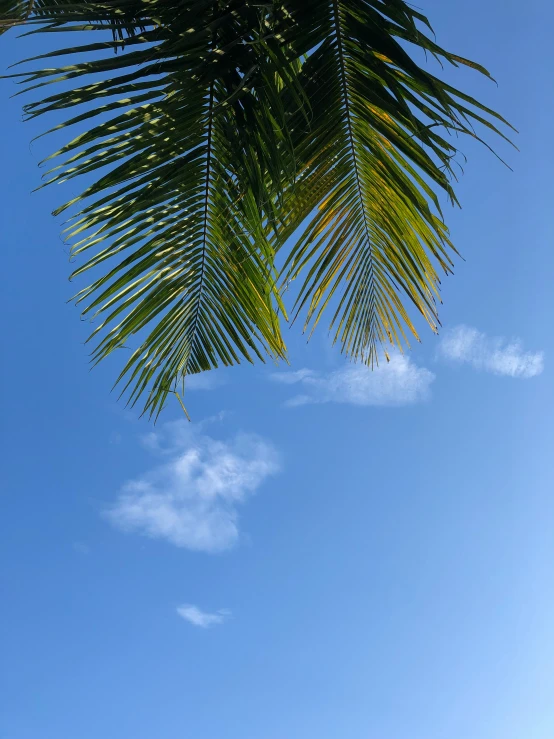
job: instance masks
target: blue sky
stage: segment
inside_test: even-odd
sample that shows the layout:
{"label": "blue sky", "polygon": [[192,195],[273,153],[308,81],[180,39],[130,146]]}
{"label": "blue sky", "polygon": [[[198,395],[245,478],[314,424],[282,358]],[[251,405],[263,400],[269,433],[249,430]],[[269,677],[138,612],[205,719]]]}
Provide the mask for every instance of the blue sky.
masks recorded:
{"label": "blue sky", "polygon": [[[186,425],[178,408],[170,408],[155,429],[108,394],[116,364],[108,362],[90,374],[83,342],[88,328],[68,304],[67,261],[58,223],[48,214],[64,197],[56,187],[29,197],[39,178],[36,163],[49,144],[28,146],[44,122],[20,124],[20,98],[3,103],[1,188],[3,261],[2,462],[0,737],[8,739],[98,738],[317,739],[552,739],[554,732],[554,599],[553,403],[552,178],[553,57],[549,52],[554,11],[546,0],[531,0],[524,6],[499,0],[427,1],[423,4],[443,45],[488,66],[500,86],[463,71],[451,78],[507,116],[519,130],[520,154],[499,147],[515,169],[512,174],[483,149],[465,142],[469,163],[458,189],[464,210],[446,212],[454,240],[466,259],[444,284],[441,338],[424,332],[422,345],[372,376],[345,363],[320,331],[308,346],[294,327],[288,334],[292,367],[240,367],[216,375],[216,381],[190,391],[187,401],[194,423]],[[1,67],[28,53],[29,46],[4,37],[0,44]],[[1,83],[4,102],[12,83]]]}

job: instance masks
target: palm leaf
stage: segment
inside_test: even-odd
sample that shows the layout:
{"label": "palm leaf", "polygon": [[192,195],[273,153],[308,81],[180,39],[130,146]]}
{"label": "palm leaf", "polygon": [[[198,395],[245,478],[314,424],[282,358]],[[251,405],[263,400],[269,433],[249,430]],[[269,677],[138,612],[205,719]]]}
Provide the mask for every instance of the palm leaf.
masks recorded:
{"label": "palm leaf", "polygon": [[275,252],[286,249],[283,285],[301,277],[294,310],[313,331],[326,308],[332,307],[330,326],[347,355],[373,364],[381,346],[406,343],[409,333],[417,336],[410,305],[437,331],[440,274],[452,271],[454,251],[439,206],[439,190],[455,204],[455,136],[465,135],[480,139],[476,127],[501,135],[502,118],[414,61],[410,46],[453,66],[465,65],[488,75],[482,67],[439,47],[426,32],[428,20],[402,0],[274,0],[264,3],[241,0],[110,0],[91,2],[0,0],[0,30],[23,24],[27,34],[75,33],[76,44],[26,61],[34,67],[15,75],[25,92],[40,91],[41,99],[24,105],[27,118],[63,112],[67,119],[50,130],[83,128],[51,157],[45,185],[86,176],[92,183],[55,213],[69,212],[66,234],[74,257],[85,258],[73,275],[93,274],[93,279],[76,297],[86,317],[96,320],[92,358],[95,363],[126,345],[133,349],[118,379],[132,404],[145,394],[145,410],[156,416],[166,401],[187,375],[248,359],[285,356],[277,315],[285,315],[275,264]]}
{"label": "palm leaf", "polygon": [[[275,177],[277,146],[266,146],[270,133],[275,138],[271,119],[261,119],[251,96],[240,94],[245,75],[239,71],[248,65],[252,84],[257,53],[235,42],[255,24],[230,16],[227,9],[218,14],[213,3],[204,3],[204,16],[198,17],[199,3],[163,4],[162,20],[144,21],[144,31],[128,39],[126,54],[78,62],[78,55],[88,55],[102,47],[117,48],[120,41],[89,43],[53,53],[71,56],[72,64],[54,69],[42,69],[22,75],[28,89],[68,80],[80,85],[24,106],[28,118],[55,111],[86,108],[55,128],[64,128],[87,121],[92,126],[50,157],[62,161],[47,173],[47,184],[93,173],[98,177],[83,193],[56,211],[79,208],[70,218],[65,237],[73,243],[72,255],[93,254],[73,273],[74,277],[109,262],[117,261],[76,296],[78,305],[84,303],[83,315],[100,321],[90,338],[100,338],[92,354],[94,363],[127,344],[135,334],[144,337],[119,375],[132,403],[147,391],[145,410],[156,416],[185,375],[264,356],[285,356],[276,311],[281,306],[275,283],[272,249],[265,235],[274,194],[266,189],[272,172]],[[63,30],[76,32],[84,28],[80,11],[63,10]],[[91,18],[89,8],[86,31],[105,30],[105,26]],[[273,94],[269,88],[263,68],[258,73],[265,86],[264,95]],[[269,205],[262,211],[256,204],[263,201]],[[55,31],[55,24],[40,30]]]}
{"label": "palm leaf", "polygon": [[291,195],[282,242],[304,223],[304,230],[286,259],[284,278],[286,284],[307,272],[297,294],[296,314],[305,309],[305,327],[317,325],[326,306],[335,301],[330,327],[348,355],[372,364],[378,357],[379,346],[406,342],[405,326],[417,339],[417,332],[404,304],[406,297],[436,332],[438,323],[439,272],[451,272],[454,249],[440,211],[436,188],[444,190],[452,202],[457,202],[451,185],[456,147],[442,133],[478,137],[472,124],[480,123],[499,134],[498,124],[505,122],[491,110],[459,92],[416,64],[405,48],[406,41],[454,65],[464,64],[488,74],[482,67],[443,50],[419,30],[418,23],[428,25],[427,19],[400,0],[332,0],[324,4],[326,12],[301,73],[313,117],[308,127],[296,120],[295,151],[303,169]]}

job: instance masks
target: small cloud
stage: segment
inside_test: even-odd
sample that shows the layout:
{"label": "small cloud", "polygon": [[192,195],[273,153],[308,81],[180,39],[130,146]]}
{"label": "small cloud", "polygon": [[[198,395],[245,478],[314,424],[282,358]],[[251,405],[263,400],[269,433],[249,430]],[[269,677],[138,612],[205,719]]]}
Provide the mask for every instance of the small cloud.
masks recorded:
{"label": "small cloud", "polygon": [[275,373],[271,375],[271,380],[284,384],[295,384],[312,377],[316,377],[317,375],[314,371],[305,368],[297,371],[291,372]]}
{"label": "small cloud", "polygon": [[90,554],[91,550],[90,546],[84,542],[76,541],[77,542],[73,542],[73,546],[74,550],[80,554],[85,555],[86,555]]}
{"label": "small cloud", "polygon": [[161,451],[160,442],[160,434],[153,431],[151,431],[140,436],[140,441],[143,446],[150,451],[155,452]]}
{"label": "small cloud", "polygon": [[212,390],[222,386],[227,382],[221,374],[214,371],[205,371],[200,373],[189,375],[186,377],[185,384],[185,392],[189,391]]}
{"label": "small cloud", "polygon": [[259,488],[267,478],[279,470],[277,453],[271,444],[254,435],[240,434],[227,441],[220,441],[200,433],[182,420],[164,425],[161,431],[148,434],[142,441],[160,460],[159,464],[139,477],[124,483],[115,503],[106,510],[106,515],[113,525],[125,531],[165,540],[176,546],[191,550],[214,553],[229,549],[239,539],[238,510]]}
{"label": "small cloud", "polygon": [[299,383],[306,392],[293,397],[286,402],[287,407],[295,407],[308,404],[334,402],[362,406],[399,406],[412,404],[426,400],[430,394],[430,387],[435,378],[434,374],[425,368],[419,367],[404,355],[394,353],[388,362],[384,362],[372,369],[364,365],[350,365],[326,374],[320,374],[306,369],[291,373],[280,373],[271,375],[271,380],[286,384],[294,384]]}
{"label": "small cloud", "polygon": [[215,625],[221,624],[231,616],[231,612],[225,609],[222,609],[214,613],[205,612],[196,606],[191,604],[185,604],[177,608],[178,615],[193,625],[205,629]]}
{"label": "small cloud", "polygon": [[298,407],[308,404],[316,402],[311,395],[297,395],[290,399],[285,402],[286,407],[291,407],[289,408]]}
{"label": "small cloud", "polygon": [[544,352],[527,352],[523,350],[521,339],[514,339],[507,341],[499,337],[490,337],[474,328],[462,325],[445,332],[438,349],[439,355],[451,361],[470,364],[476,369],[490,372],[494,374],[518,378],[528,379],[541,374],[544,368]]}

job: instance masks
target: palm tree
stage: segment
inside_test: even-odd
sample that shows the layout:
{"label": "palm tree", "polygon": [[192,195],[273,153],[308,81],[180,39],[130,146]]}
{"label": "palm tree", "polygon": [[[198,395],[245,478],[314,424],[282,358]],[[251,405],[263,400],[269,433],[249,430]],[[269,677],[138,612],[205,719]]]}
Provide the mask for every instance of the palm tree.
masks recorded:
{"label": "palm tree", "polygon": [[15,76],[25,89],[42,97],[23,106],[27,118],[63,111],[67,119],[52,130],[75,126],[81,131],[50,157],[45,184],[95,175],[83,192],[54,212],[70,211],[65,233],[75,257],[85,257],[72,276],[94,270],[92,281],[75,295],[84,315],[99,321],[90,338],[94,340],[93,363],[129,344],[133,349],[118,379],[131,404],[143,396],[147,413],[157,416],[172,392],[180,400],[187,375],[246,360],[286,357],[280,328],[289,286],[300,278],[290,313],[312,331],[328,307],[333,337],[350,357],[372,365],[388,346],[407,344],[408,335],[418,336],[406,307],[422,315],[435,332],[438,326],[439,273],[451,272],[455,252],[441,214],[438,193],[442,190],[453,204],[457,148],[453,143],[461,134],[482,140],[476,128],[500,134],[505,121],[491,110],[431,73],[420,53],[449,65],[470,67],[488,76],[486,69],[437,46],[427,18],[402,0],[107,0],[77,3],[73,0],[0,0],[0,31],[22,24],[28,34],[74,33],[75,45],[32,58]]}

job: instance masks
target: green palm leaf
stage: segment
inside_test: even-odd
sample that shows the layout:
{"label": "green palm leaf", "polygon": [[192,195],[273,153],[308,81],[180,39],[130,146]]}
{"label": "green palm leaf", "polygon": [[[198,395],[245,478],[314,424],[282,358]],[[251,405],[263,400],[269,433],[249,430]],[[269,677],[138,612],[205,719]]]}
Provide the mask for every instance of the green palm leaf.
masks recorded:
{"label": "green palm leaf", "polygon": [[436,331],[440,272],[451,272],[454,250],[440,211],[437,191],[442,190],[455,204],[453,134],[478,138],[474,125],[499,134],[500,116],[417,65],[409,51],[410,45],[438,59],[489,74],[477,65],[442,49],[422,30],[429,21],[402,0],[275,0],[265,3],[237,0],[109,0],[90,2],[0,0],[0,30],[24,23],[28,34],[76,33],[77,44],[27,61],[37,67],[16,75],[25,91],[40,90],[42,99],[24,105],[27,117],[64,112],[68,118],[52,130],[81,126],[83,130],[52,156],[45,184],[87,176],[92,183],[56,213],[70,209],[66,237],[72,244],[72,255],[84,259],[73,275],[93,274],[92,282],[75,296],[86,317],[95,318],[93,362],[126,345],[133,349],[118,378],[132,403],[145,394],[145,410],[157,416],[170,393],[178,393],[186,375],[241,361],[285,356],[278,316],[285,315],[274,255],[286,247],[283,285],[302,276],[294,309],[313,330],[329,305],[335,339],[352,358],[374,363],[380,346],[405,343],[408,331],[417,336],[408,308],[411,304]]}
{"label": "green palm leaf", "polygon": [[[256,202],[273,203],[273,191],[267,191],[266,181],[275,167],[275,157],[263,139],[269,137],[250,97],[236,94],[243,79],[239,65],[251,64],[248,52],[229,64],[221,49],[231,58],[233,45],[244,31],[244,20],[220,17],[211,3],[205,3],[205,17],[199,18],[194,4],[178,17],[182,33],[162,20],[147,22],[141,34],[127,39],[127,53],[23,75],[28,89],[66,80],[97,78],[25,106],[27,117],[85,106],[84,110],[56,128],[101,119],[90,130],[77,136],[51,157],[65,160],[47,173],[48,184],[98,172],[98,179],[79,196],[55,211],[57,215],[71,206],[81,207],[70,219],[65,235],[73,243],[72,256],[92,253],[72,276],[117,261],[75,297],[84,306],[83,315],[100,321],[90,338],[100,338],[92,354],[95,363],[129,342],[134,335],[144,336],[119,375],[133,403],[147,390],[146,410],[155,416],[186,375],[256,357],[285,355],[276,310],[280,305],[273,266],[273,251],[266,237],[268,207],[262,213]],[[112,43],[88,44],[56,52],[76,59],[107,45],[110,51],[120,43],[116,38]],[[80,11],[70,18],[64,7],[64,30],[82,30]],[[173,18],[179,4],[163,6],[163,12]],[[86,31],[104,30],[104,25],[87,23]],[[249,127],[255,129],[252,136],[245,136]]]}

